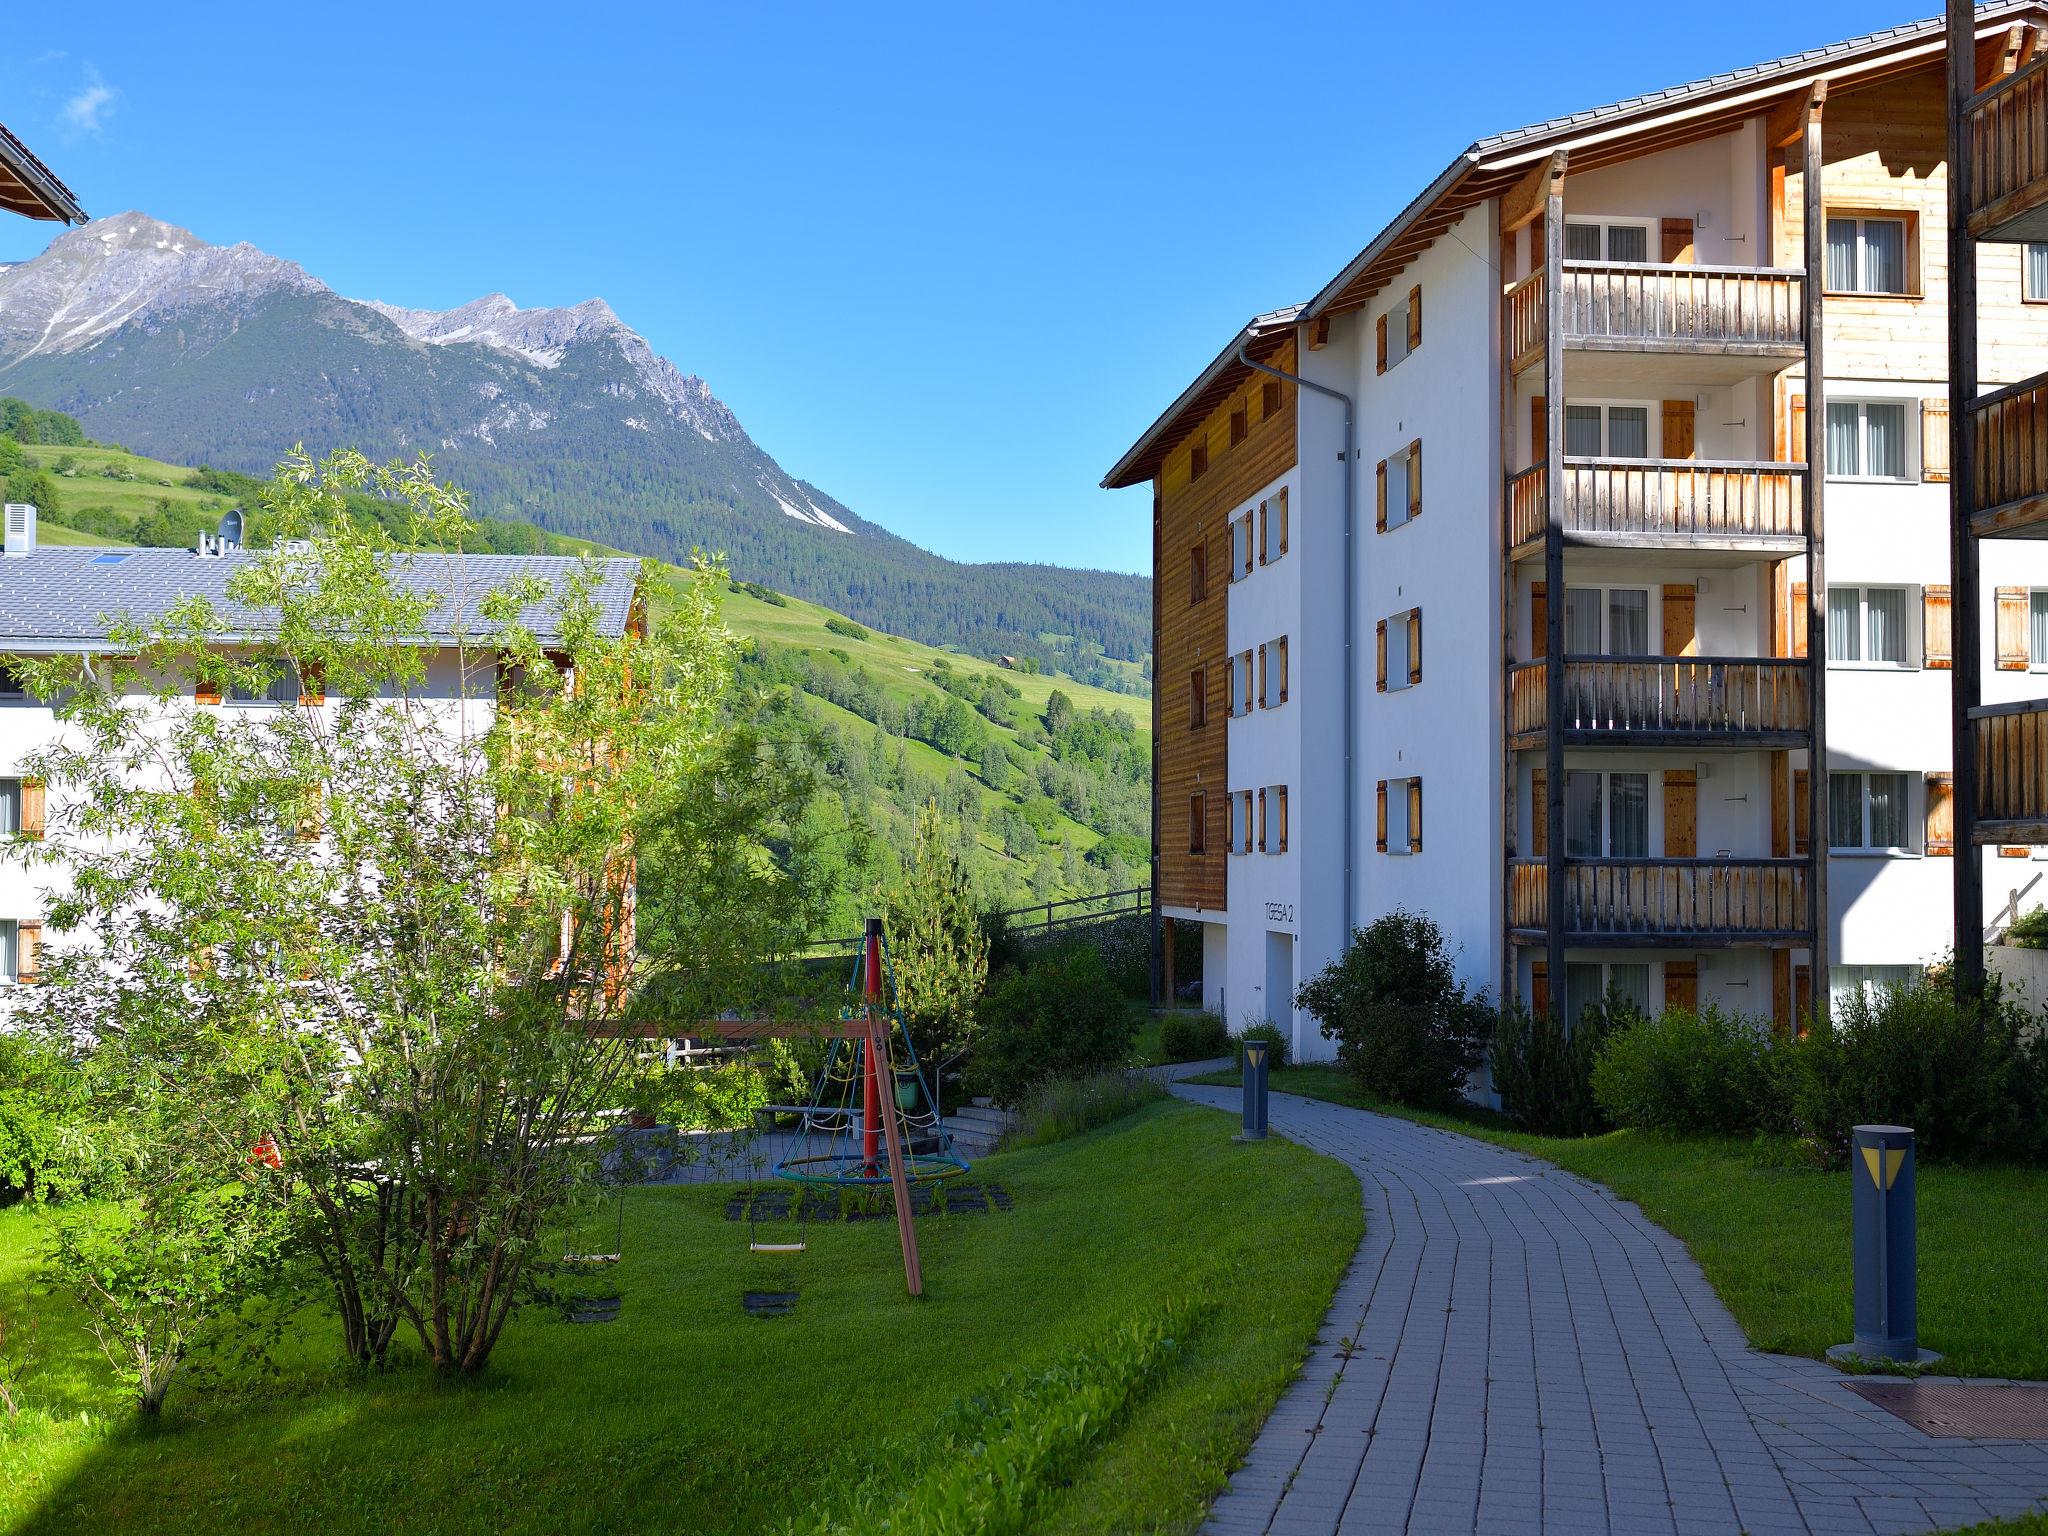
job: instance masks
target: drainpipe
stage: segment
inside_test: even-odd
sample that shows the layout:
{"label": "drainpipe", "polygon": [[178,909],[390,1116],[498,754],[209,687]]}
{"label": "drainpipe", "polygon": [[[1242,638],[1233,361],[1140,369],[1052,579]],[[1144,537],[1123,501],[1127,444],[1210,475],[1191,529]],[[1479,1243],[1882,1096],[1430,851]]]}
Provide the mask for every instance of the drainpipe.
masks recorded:
{"label": "drainpipe", "polygon": [[1248,353],[1249,341],[1240,343],[1236,359],[1249,368],[1335,400],[1343,406],[1343,438],[1344,674],[1343,720],[1344,740],[1343,828],[1344,844],[1343,934],[1340,949],[1349,943],[1354,930],[1355,780],[1353,757],[1355,734],[1355,676],[1354,645],[1355,571],[1353,553],[1355,498],[1354,404],[1350,395],[1253,359]]}

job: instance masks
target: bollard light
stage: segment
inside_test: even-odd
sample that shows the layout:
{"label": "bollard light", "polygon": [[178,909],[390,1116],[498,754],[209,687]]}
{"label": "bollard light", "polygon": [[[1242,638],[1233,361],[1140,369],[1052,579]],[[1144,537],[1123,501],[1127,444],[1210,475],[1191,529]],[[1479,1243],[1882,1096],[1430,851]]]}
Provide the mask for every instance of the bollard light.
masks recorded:
{"label": "bollard light", "polygon": [[1850,1343],[1834,1346],[1827,1352],[1832,1359],[1871,1362],[1929,1363],[1940,1356],[1919,1348],[1917,1336],[1917,1234],[1916,1229],[1914,1131],[1898,1126],[1866,1125],[1853,1128],[1851,1156],[1853,1235],[1854,1337]]}
{"label": "bollard light", "polygon": [[1243,1099],[1242,1130],[1236,1139],[1242,1143],[1266,1139],[1268,1126],[1267,1101],[1268,1096],[1269,1046],[1265,1041],[1249,1040],[1243,1043],[1243,1067],[1241,1075]]}

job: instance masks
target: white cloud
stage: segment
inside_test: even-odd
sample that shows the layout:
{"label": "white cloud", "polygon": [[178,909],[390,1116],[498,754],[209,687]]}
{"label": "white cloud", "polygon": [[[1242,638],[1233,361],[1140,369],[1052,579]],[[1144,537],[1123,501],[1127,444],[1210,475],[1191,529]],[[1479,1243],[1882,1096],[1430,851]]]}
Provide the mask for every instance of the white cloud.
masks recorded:
{"label": "white cloud", "polygon": [[104,131],[107,121],[115,109],[119,93],[103,81],[96,69],[87,65],[85,82],[67,100],[59,113],[59,123],[69,136],[96,136]]}

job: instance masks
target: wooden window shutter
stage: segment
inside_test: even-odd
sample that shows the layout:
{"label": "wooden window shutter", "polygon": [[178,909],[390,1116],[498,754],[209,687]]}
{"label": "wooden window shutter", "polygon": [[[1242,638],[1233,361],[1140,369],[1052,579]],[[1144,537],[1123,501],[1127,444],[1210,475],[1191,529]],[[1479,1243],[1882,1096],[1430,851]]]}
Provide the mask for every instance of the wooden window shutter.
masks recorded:
{"label": "wooden window shutter", "polygon": [[1946,669],[1952,666],[1951,592],[1949,586],[1929,584],[1923,587],[1923,666],[1932,669]]}
{"label": "wooden window shutter", "polygon": [[1800,1035],[1805,1033],[1804,1021],[1811,1016],[1812,1008],[1811,968],[1807,963],[1793,966],[1793,989],[1794,1033]]}
{"label": "wooden window shutter", "polygon": [[1692,459],[1696,454],[1696,402],[1688,398],[1662,401],[1662,456],[1667,459]]}
{"label": "wooden window shutter", "polygon": [[1694,770],[1665,769],[1662,774],[1663,807],[1664,811],[1663,854],[1665,858],[1697,858],[1697,776]]}
{"label": "wooden window shutter", "polygon": [[1387,529],[1387,461],[1383,459],[1377,465],[1376,531],[1383,534]]}
{"label": "wooden window shutter", "polygon": [[1409,681],[1411,685],[1420,683],[1422,676],[1422,610],[1418,606],[1409,610],[1407,617],[1408,639]]}
{"label": "wooden window shutter", "polygon": [[1407,350],[1412,352],[1420,347],[1422,340],[1422,290],[1419,284],[1411,287],[1409,293],[1407,327]]}
{"label": "wooden window shutter", "polygon": [[1287,637],[1283,636],[1277,642],[1278,697],[1281,704],[1288,702],[1290,690],[1289,655],[1289,643]]}
{"label": "wooden window shutter", "polygon": [[1286,852],[1289,844],[1289,789],[1284,785],[1276,788],[1277,812],[1276,810],[1278,852]]}
{"label": "wooden window shutter", "polygon": [[25,921],[17,923],[17,981],[26,984],[34,984],[40,980],[40,958],[42,927],[41,921]]}
{"label": "wooden window shutter", "polygon": [[1799,767],[1792,772],[1792,852],[1795,857],[1804,857],[1810,852],[1810,831],[1811,799],[1809,769]]}
{"label": "wooden window shutter", "polygon": [[1549,994],[1546,961],[1532,961],[1530,1006],[1533,1013],[1539,1016],[1547,1014],[1549,1010]]}
{"label": "wooden window shutter", "polygon": [[46,831],[46,792],[42,779],[29,778],[21,782],[19,830],[21,836],[35,840],[44,838]]}
{"label": "wooden window shutter", "polygon": [[1289,542],[1289,498],[1287,489],[1283,487],[1278,494],[1278,550],[1280,555],[1284,555],[1288,552]]}
{"label": "wooden window shutter", "polygon": [[1531,771],[1531,821],[1529,845],[1531,856],[1547,856],[1548,815],[1547,810],[1547,770],[1539,768]]}
{"label": "wooden window shutter", "polygon": [[1537,395],[1531,399],[1531,465],[1545,461],[1547,453],[1547,408],[1545,396]]}
{"label": "wooden window shutter", "polygon": [[1258,648],[1257,657],[1257,699],[1260,709],[1269,707],[1268,687],[1269,675],[1269,647],[1262,643]]}
{"label": "wooden window shutter", "polygon": [[317,707],[325,704],[324,666],[318,662],[309,662],[301,669],[299,702],[302,706]]}
{"label": "wooden window shutter", "polygon": [[1949,772],[1930,772],[1925,775],[1925,854],[1932,856],[1952,856],[1954,852],[1953,809],[1953,775]]}
{"label": "wooden window shutter", "polygon": [[1387,850],[1387,797],[1388,789],[1387,780],[1377,780],[1376,799],[1376,851],[1384,854]]}
{"label": "wooden window shutter", "polygon": [[1808,584],[1804,582],[1790,583],[1788,612],[1789,642],[1789,655],[1796,657],[1808,656]]}
{"label": "wooden window shutter", "polygon": [[1928,398],[1921,401],[1921,479],[1928,482],[1947,482],[1950,478],[1949,407],[1946,398]]}
{"label": "wooden window shutter", "polygon": [[1532,583],[1530,602],[1531,636],[1530,659],[1541,659],[1547,655],[1547,589],[1543,582]]}
{"label": "wooden window shutter", "polygon": [[1387,316],[1383,314],[1377,319],[1376,334],[1376,373],[1383,374],[1387,369],[1388,339]]}
{"label": "wooden window shutter", "polygon": [[1779,458],[1781,462],[1803,463],[1806,457],[1806,401],[1803,394],[1791,394],[1787,398],[1784,422],[1785,436],[1779,447]]}
{"label": "wooden window shutter", "polygon": [[1376,623],[1376,691],[1384,693],[1387,688],[1388,667],[1387,662],[1387,621],[1383,618]]}
{"label": "wooden window shutter", "polygon": [[1407,480],[1408,514],[1411,519],[1420,515],[1422,508],[1422,441],[1418,438],[1411,442],[1409,449],[1409,462]]}
{"label": "wooden window shutter", "polygon": [[1694,240],[1695,236],[1694,221],[1689,218],[1665,218],[1660,220],[1660,261],[1667,264],[1692,264],[1695,260]]}
{"label": "wooden window shutter", "polygon": [[1410,852],[1419,853],[1423,848],[1422,818],[1423,808],[1422,781],[1419,776],[1408,778],[1408,827]]}
{"label": "wooden window shutter", "polygon": [[2000,845],[1997,851],[1999,858],[2027,858],[2032,850],[2027,846],[2016,846]]}
{"label": "wooden window shutter", "polygon": [[1256,847],[1259,852],[1266,852],[1268,847],[1268,791],[1262,787],[1256,791],[1257,814],[1256,827]]}
{"label": "wooden window shutter", "polygon": [[1769,790],[1771,799],[1770,856],[1774,858],[1790,857],[1791,852],[1791,824],[1792,820],[1789,754],[1780,749],[1769,754]]}
{"label": "wooden window shutter", "polygon": [[1995,624],[1996,666],[1998,670],[2026,671],[2029,663],[2029,597],[2027,588],[2001,586],[1996,589],[1995,600],[1996,613]]}
{"label": "wooden window shutter", "polygon": [[219,705],[223,701],[219,682],[214,678],[203,671],[195,679],[194,698],[196,705]]}
{"label": "wooden window shutter", "polygon": [[1310,350],[1320,350],[1328,345],[1330,329],[1330,320],[1328,316],[1322,316],[1317,318],[1311,327],[1309,345]]}
{"label": "wooden window shutter", "polygon": [[1791,955],[1787,949],[1773,949],[1771,953],[1771,995],[1773,1032],[1781,1037],[1789,1037],[1793,1028],[1791,974]]}
{"label": "wooden window shutter", "polygon": [[1258,562],[1262,565],[1268,563],[1271,557],[1269,551],[1270,524],[1269,505],[1268,500],[1262,500],[1258,507],[1258,525],[1257,532]]}
{"label": "wooden window shutter", "polygon": [[1698,1004],[1698,974],[1696,961],[1665,961],[1664,972],[1665,1007],[1696,1012]]}
{"label": "wooden window shutter", "polygon": [[1661,642],[1663,655],[1678,657],[1698,655],[1696,615],[1697,605],[1697,588],[1689,584],[1665,584],[1661,592]]}

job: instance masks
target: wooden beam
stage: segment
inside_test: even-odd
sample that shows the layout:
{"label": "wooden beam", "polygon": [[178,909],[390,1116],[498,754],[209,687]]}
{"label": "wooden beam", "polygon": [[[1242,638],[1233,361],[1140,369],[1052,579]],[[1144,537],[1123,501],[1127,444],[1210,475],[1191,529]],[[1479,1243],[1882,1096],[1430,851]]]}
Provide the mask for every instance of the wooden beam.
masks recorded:
{"label": "wooden beam", "polygon": [[1826,381],[1823,304],[1826,254],[1823,127],[1823,110],[1827,92],[1825,80],[1817,80],[1801,103],[1802,185],[1807,407],[1805,457],[1810,471],[1804,478],[1809,656],[1808,820],[1808,902],[1813,931],[1809,944],[1809,961],[1816,1001],[1826,996],[1830,963],[1828,885],[1828,765],[1826,740],[1827,598],[1825,587]]}
{"label": "wooden beam", "polygon": [[[1978,742],[1969,711],[1980,702],[1982,686],[1981,602],[1979,545],[1973,529],[1975,454],[1970,408],[1978,389],[1977,263],[1969,225],[1975,198],[1967,105],[1976,88],[1973,0],[1946,0],[1947,83],[1948,351],[1952,672],[1953,955],[1957,990],[1966,996],[1980,993],[1986,983],[1983,946],[1984,868],[1979,838]],[[1816,999],[1826,979],[1815,965]],[[1817,841],[1823,825],[1817,822],[1811,827]],[[1809,418],[1818,407],[1809,399]]]}
{"label": "wooden beam", "polygon": [[1567,152],[1561,149],[1554,152],[1546,162],[1540,162],[1501,196],[1501,233],[1508,234],[1518,230],[1535,219],[1544,210],[1553,182],[1561,183],[1566,171]]}
{"label": "wooden beam", "polygon": [[1765,144],[1770,149],[1786,148],[1800,141],[1809,119],[1819,113],[1827,95],[1827,82],[1824,77],[1815,79],[1798,95],[1787,99],[1769,113],[1765,123]]}
{"label": "wooden beam", "polygon": [[[1546,177],[1543,270],[1548,293],[1544,360],[1546,517],[1543,540],[1547,601],[1545,655],[1546,719],[1554,723],[1565,720],[1565,634],[1566,588],[1563,537],[1565,414],[1564,306],[1558,299],[1564,255],[1563,177]],[[1566,775],[1562,731],[1550,730],[1545,744],[1546,804],[1531,811],[1546,817],[1546,928],[1544,943],[1551,1013],[1562,1018],[1565,997],[1567,894],[1565,796]]]}

